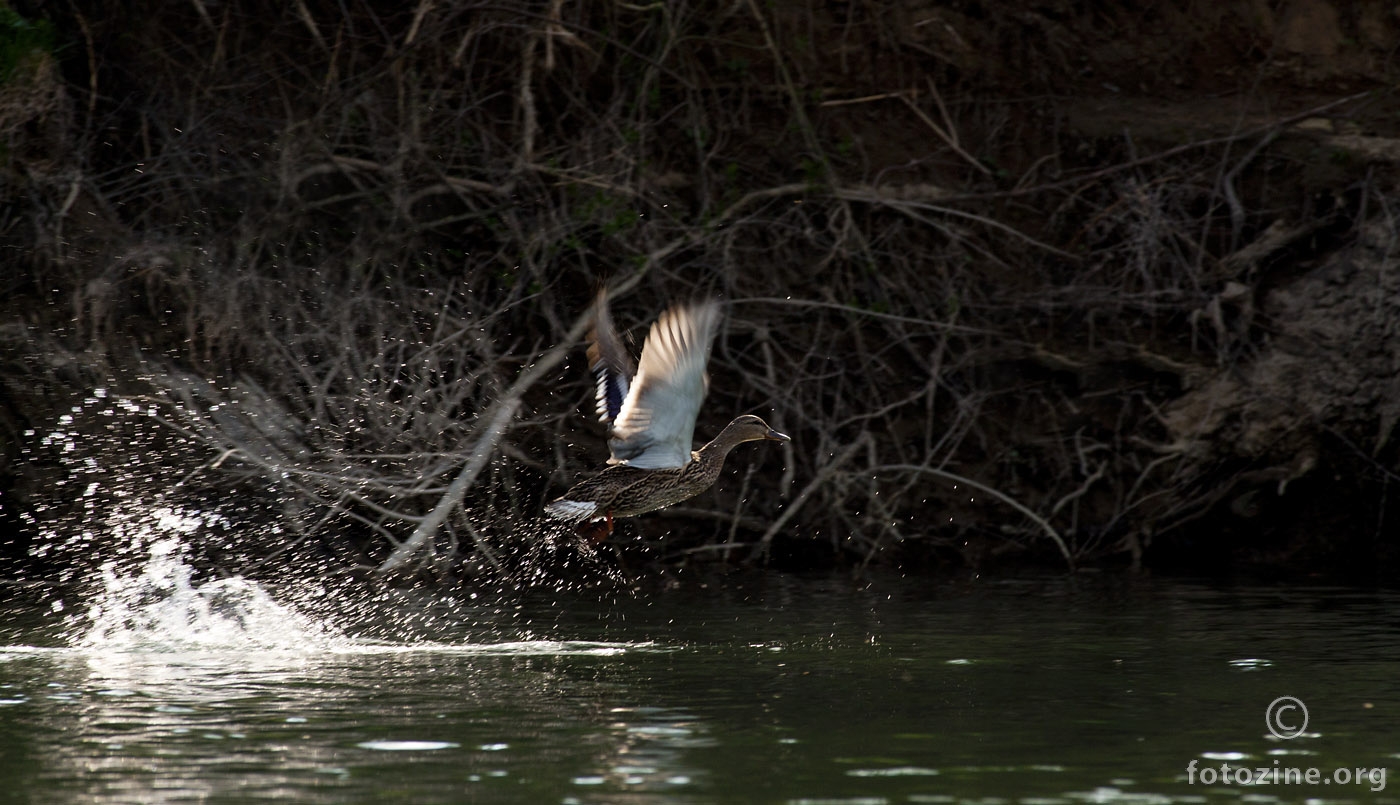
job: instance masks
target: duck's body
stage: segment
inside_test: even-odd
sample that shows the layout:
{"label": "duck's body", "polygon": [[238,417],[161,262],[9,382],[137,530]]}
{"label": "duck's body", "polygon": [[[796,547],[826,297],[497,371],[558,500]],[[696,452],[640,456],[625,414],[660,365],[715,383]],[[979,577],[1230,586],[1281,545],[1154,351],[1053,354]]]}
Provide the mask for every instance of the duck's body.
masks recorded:
{"label": "duck's body", "polygon": [[589,351],[590,367],[598,377],[598,409],[601,421],[610,423],[610,467],[578,485],[544,507],[550,516],[576,523],[578,532],[597,542],[611,533],[614,518],[636,516],[687,500],[715,484],[729,451],[744,441],[761,440],[790,441],[789,437],[773,430],[757,416],[747,415],[736,418],[717,437],[696,452],[691,450],[695,420],[707,386],[705,367],[718,322],[718,310],[713,303],[670,308],[657,319],[645,343],[640,364],[634,379],[631,358],[622,348],[608,315],[604,296],[599,296]]}
{"label": "duck's body", "polygon": [[718,478],[729,451],[743,441],[762,439],[788,440],[784,435],[774,432],[757,416],[745,416],[735,420],[711,442],[692,454],[692,460],[678,469],[645,469],[623,464],[608,467],[593,477],[574,486],[558,499],[547,506],[549,513],[562,519],[578,519],[600,517],[633,517],[687,500],[712,486]]}

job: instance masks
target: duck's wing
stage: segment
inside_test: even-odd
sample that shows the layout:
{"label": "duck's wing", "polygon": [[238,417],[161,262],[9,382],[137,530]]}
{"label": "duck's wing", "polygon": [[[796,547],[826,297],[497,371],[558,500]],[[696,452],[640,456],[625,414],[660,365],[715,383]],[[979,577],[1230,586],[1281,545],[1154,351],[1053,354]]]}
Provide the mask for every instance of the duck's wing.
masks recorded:
{"label": "duck's wing", "polygon": [[667,309],[654,323],[645,342],[637,373],[613,423],[609,444],[612,456],[609,462],[647,469],[676,468],[685,466],[691,459],[695,421],[708,386],[706,369],[710,348],[719,323],[719,307],[713,301]]}
{"label": "duck's wing", "polygon": [[589,334],[589,346],[587,352],[590,368],[596,379],[596,406],[600,422],[611,424],[615,422],[629,391],[632,379],[636,371],[636,363],[621,342],[610,316],[605,289],[599,292],[594,308],[594,325]]}

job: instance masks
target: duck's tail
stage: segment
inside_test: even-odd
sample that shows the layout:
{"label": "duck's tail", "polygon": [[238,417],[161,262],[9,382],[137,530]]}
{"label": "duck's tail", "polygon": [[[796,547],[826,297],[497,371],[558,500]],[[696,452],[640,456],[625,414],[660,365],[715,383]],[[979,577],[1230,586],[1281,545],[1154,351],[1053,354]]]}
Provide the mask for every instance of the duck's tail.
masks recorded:
{"label": "duck's tail", "polygon": [[545,505],[544,510],[546,514],[553,518],[575,523],[582,522],[602,516],[597,511],[597,504],[589,501],[577,501],[564,498],[559,498]]}

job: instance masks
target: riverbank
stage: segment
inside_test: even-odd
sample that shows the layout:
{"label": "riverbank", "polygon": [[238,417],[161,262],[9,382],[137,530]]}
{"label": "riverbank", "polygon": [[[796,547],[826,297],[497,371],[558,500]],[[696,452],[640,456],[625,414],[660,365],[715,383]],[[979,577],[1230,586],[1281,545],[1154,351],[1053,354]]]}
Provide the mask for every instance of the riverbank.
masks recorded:
{"label": "riverbank", "polygon": [[1272,10],[1241,0],[1139,16],[1036,3],[811,10],[806,4],[574,8],[553,2],[511,10],[456,3],[350,10],[163,5],[116,15],[99,2],[5,15],[0,63],[7,270],[0,308],[0,530],[6,577],[57,577],[125,539],[134,517],[190,524],[195,562],[209,572],[268,574],[289,567],[473,584],[544,568],[566,575],[590,564],[538,519],[540,504],[603,462],[603,435],[592,422],[579,323],[598,285],[611,285],[617,322],[637,339],[669,300],[711,294],[728,303],[697,436],[705,439],[736,413],[755,412],[795,439],[789,448],[737,452],[715,490],[681,507],[624,525],[615,544],[626,567],[723,562],[797,568],[890,565],[936,574],[1029,566],[1215,572],[1221,567],[1388,574],[1400,559],[1393,541],[1397,340],[1395,163],[1400,157],[1391,52],[1400,42],[1400,21],[1377,10],[1306,0]]}

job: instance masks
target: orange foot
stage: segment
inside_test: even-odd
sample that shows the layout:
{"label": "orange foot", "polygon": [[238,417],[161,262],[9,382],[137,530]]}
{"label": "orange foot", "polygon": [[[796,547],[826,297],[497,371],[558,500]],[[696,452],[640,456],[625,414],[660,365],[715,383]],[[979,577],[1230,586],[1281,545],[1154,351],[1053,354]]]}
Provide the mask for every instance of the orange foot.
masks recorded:
{"label": "orange foot", "polygon": [[604,520],[586,521],[576,525],[576,532],[590,544],[595,545],[602,543],[613,532],[613,518],[612,511],[607,511]]}

